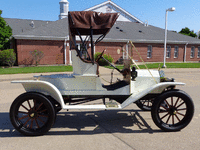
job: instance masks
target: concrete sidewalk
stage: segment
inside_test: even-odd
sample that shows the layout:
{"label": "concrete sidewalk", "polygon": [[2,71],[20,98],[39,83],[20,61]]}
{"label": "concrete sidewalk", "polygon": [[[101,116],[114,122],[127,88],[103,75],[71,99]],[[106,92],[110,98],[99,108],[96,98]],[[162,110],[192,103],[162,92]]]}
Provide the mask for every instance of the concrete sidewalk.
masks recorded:
{"label": "concrete sidewalk", "polygon": [[[26,150],[33,150],[37,149],[50,150],[58,149],[85,150],[91,149],[100,150],[120,150],[124,149],[129,150],[142,150],[146,149],[150,150],[171,149],[183,150],[188,149],[200,150],[200,130],[199,126],[200,122],[200,103],[199,99],[200,79],[200,69],[164,69],[167,77],[174,77],[177,81],[186,82],[186,86],[178,87],[176,89],[181,89],[188,93],[193,99],[195,106],[195,112],[192,122],[185,128],[178,132],[163,132],[155,125],[151,117],[151,113],[149,112],[140,110],[136,105],[132,104],[122,110],[118,111],[82,110],[72,110],[68,111],[62,110],[57,114],[56,122],[49,132],[43,136],[33,137],[22,136],[20,133],[15,130],[10,121],[9,116],[9,112],[11,104],[16,97],[25,92],[24,87],[20,84],[11,84],[9,80],[33,79],[33,75],[39,75],[42,73],[9,75],[0,75],[0,80],[3,81],[8,80],[5,82],[0,82],[0,150],[11,150],[15,149]],[[100,75],[109,81],[111,69],[101,68],[100,66]],[[101,104],[103,101],[94,101],[89,104]],[[120,74],[115,69],[114,76]],[[55,73],[47,73],[51,75]],[[66,73],[72,73],[71,71]]]}
{"label": "concrete sidewalk", "polygon": [[[31,80],[35,78],[32,76],[39,75],[43,74],[41,75],[57,74],[65,74],[69,73],[70,74],[74,72],[51,72],[49,73],[36,73],[20,74],[14,74],[0,75],[0,82],[6,81],[19,80]],[[200,68],[164,68],[166,69],[162,69],[160,70],[164,70],[166,74],[175,73],[185,73],[200,72]],[[110,69],[103,67],[101,67],[99,68],[100,76],[110,75],[112,71],[112,69]],[[115,69],[114,74],[119,74]]]}
{"label": "concrete sidewalk", "polygon": [[[35,73],[19,74],[12,74],[0,75],[0,82],[5,81],[20,80],[30,80],[34,79],[34,75],[35,76],[43,74],[42,75],[58,74],[71,74],[74,72],[51,72],[49,73]],[[99,71],[101,75],[105,75],[110,74],[110,73],[112,70],[113,69],[109,69],[104,67],[100,67],[99,70]]]}

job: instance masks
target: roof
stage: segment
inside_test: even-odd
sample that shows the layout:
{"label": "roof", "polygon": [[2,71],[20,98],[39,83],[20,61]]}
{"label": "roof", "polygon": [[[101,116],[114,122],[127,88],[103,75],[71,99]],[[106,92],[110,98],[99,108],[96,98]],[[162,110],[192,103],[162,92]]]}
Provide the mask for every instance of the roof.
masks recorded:
{"label": "roof", "polygon": [[[109,41],[122,42],[126,42],[130,40],[136,43],[164,43],[165,31],[164,29],[149,25],[147,26],[143,24],[139,23],[127,22],[116,22],[116,23],[104,39],[103,41]],[[167,43],[178,44],[187,44],[185,43],[192,44],[200,44],[200,39],[198,39],[188,36],[171,31],[168,31],[167,34]]]}
{"label": "roof", "polygon": [[22,19],[8,18],[4,18],[4,19],[9,25],[12,29],[13,31],[13,35],[16,35],[26,31],[31,30],[35,28],[39,28],[38,27],[46,25],[52,22],[53,21],[46,21],[38,20]]}
{"label": "roof", "polygon": [[94,11],[104,6],[108,6],[113,8],[111,9],[113,9],[117,12],[121,14],[120,15],[124,16],[124,17],[133,22],[144,23],[136,17],[131,14],[119,6],[113,2],[109,0],[107,1],[106,1],[100,4],[94,6],[83,11]]}
{"label": "roof", "polygon": [[66,18],[56,21],[50,23],[45,25],[46,26],[41,26],[25,32],[18,34],[13,35],[14,38],[17,39],[27,39],[44,40],[63,40],[69,35],[68,28],[68,18]]}
{"label": "roof", "polygon": [[[150,25],[146,26],[145,25],[140,23],[126,22],[117,21],[106,36],[103,41],[106,42],[126,42],[130,40],[134,42],[135,43],[164,43],[164,34],[165,30],[164,29],[153,26]],[[67,38],[69,34],[68,29],[68,20],[69,19],[65,18],[54,22],[52,22],[44,26],[41,26],[25,32],[16,35],[12,35],[17,39],[26,39],[47,40],[63,40]],[[192,37],[177,33],[170,31],[168,31],[167,39],[167,43],[178,44],[200,44],[200,40]]]}

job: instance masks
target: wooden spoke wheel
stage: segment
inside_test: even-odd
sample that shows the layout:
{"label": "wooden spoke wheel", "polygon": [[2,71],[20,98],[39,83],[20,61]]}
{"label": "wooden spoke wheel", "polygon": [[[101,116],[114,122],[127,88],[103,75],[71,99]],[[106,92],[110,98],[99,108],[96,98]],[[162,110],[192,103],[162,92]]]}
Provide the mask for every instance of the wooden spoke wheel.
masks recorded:
{"label": "wooden spoke wheel", "polygon": [[51,102],[44,96],[40,94],[36,93],[24,93],[15,99],[11,106],[10,111],[10,119],[12,124],[15,128],[16,130],[25,135],[34,136],[42,135],[49,131],[53,124],[54,124],[55,116],[55,110]]}
{"label": "wooden spoke wheel", "polygon": [[151,111],[152,105],[154,99],[150,99],[148,100],[138,100],[136,103],[137,106],[141,109],[145,111]]}
{"label": "wooden spoke wheel", "polygon": [[158,97],[156,99],[153,104],[151,112],[152,118],[155,124],[161,129],[165,131],[178,131],[182,129],[187,126],[190,122],[193,116],[194,112],[194,105],[192,100],[185,92],[178,90],[171,90],[173,91],[168,91],[162,94]]}

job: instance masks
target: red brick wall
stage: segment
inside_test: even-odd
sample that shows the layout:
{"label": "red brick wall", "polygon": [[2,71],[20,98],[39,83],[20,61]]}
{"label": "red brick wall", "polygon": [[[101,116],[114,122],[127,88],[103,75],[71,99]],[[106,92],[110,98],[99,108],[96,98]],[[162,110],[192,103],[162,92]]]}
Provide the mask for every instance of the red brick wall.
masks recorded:
{"label": "red brick wall", "polygon": [[[34,63],[30,54],[30,51],[39,50],[39,51],[43,51],[45,57],[41,60],[40,64],[50,65],[57,64],[64,64],[64,41],[39,40],[16,40],[17,55],[18,65],[29,65],[34,64]],[[164,44],[144,43],[133,43],[140,54],[142,58],[145,62],[163,62],[164,48]],[[106,47],[106,51],[105,54],[109,54],[114,58],[114,62],[116,62],[119,58],[123,56],[123,54],[122,50],[127,48],[126,47],[126,43],[104,42],[99,42],[95,47],[95,52],[102,52]],[[184,57],[185,45],[177,44],[166,44],[171,46],[171,56],[170,58],[166,58],[166,62],[174,62],[178,61],[180,62],[184,60]],[[200,46],[200,45],[187,45],[187,53],[186,61],[200,61],[200,58],[197,58],[198,50],[198,46]],[[131,49],[129,46],[129,53],[136,61],[141,62],[141,61],[134,48]],[[148,45],[152,45],[152,56],[151,58],[147,58],[147,49]],[[174,58],[174,49],[175,45],[179,47],[178,58]],[[194,58],[190,58],[191,50],[191,46],[195,46],[195,56]],[[66,52],[67,64],[69,64],[69,46],[66,47]],[[90,47],[88,50],[90,51]],[[117,53],[120,52],[119,54]]]}
{"label": "red brick wall", "polygon": [[[133,43],[142,58],[145,62],[163,62],[164,52],[164,44],[146,43]],[[106,54],[110,54],[114,59],[114,63],[115,62],[123,55],[122,50],[122,49],[126,49],[126,43],[104,43],[102,42],[95,46],[95,48],[96,52],[100,52],[107,48]],[[171,54],[170,58],[166,58],[166,62],[179,62],[184,61],[184,57],[185,45],[181,44],[167,44],[167,46],[171,46]],[[196,45],[195,48],[195,58],[190,58],[191,46],[187,46],[187,56],[186,60],[189,61],[199,61],[200,59],[200,58],[197,58],[198,49],[198,45]],[[135,60],[139,62],[141,62],[140,58],[133,47],[131,51],[131,49],[129,46],[129,53],[133,58]],[[152,56],[151,58],[147,58],[147,55],[148,45],[151,45],[152,47]],[[176,59],[174,56],[174,52],[175,46],[178,46],[178,56]],[[121,50],[120,54],[117,53],[118,48],[119,49]]]}
{"label": "red brick wall", "polygon": [[[187,46],[186,55],[187,53],[186,61],[200,61],[200,58],[197,57],[198,53],[198,47],[200,47],[200,45],[188,45]],[[191,53],[191,50],[192,46],[196,47],[195,48],[195,51],[194,58],[192,58],[190,57]]]}
{"label": "red brick wall", "polygon": [[[102,43],[98,43],[95,47],[95,52],[101,52],[105,49],[106,49],[105,54],[107,54],[111,55],[114,60],[115,63],[122,55],[122,51],[123,47],[127,44],[123,43],[112,43],[108,42],[104,43],[106,42],[100,42]],[[118,55],[117,51],[119,48],[120,52]]]}
{"label": "red brick wall", "polygon": [[[36,50],[41,51],[44,53],[44,57],[41,59],[40,63],[41,65],[46,64],[51,64],[49,65],[58,64],[64,64],[64,41],[60,41],[42,40],[16,40],[17,44],[17,49],[18,65],[30,65],[35,63],[33,60],[32,55],[31,57],[30,52]],[[67,47],[67,58],[69,58],[69,47]]]}
{"label": "red brick wall", "polygon": [[[164,56],[164,44],[146,43],[133,43],[142,58],[145,62],[163,62]],[[96,47],[96,52],[102,51],[105,48],[107,48],[107,53],[111,54],[114,59],[114,63],[115,62],[123,55],[122,52],[119,54],[117,54],[117,49],[118,49],[122,50],[123,48],[126,49],[126,43],[101,43],[97,46]],[[170,58],[166,58],[166,62],[183,62],[184,60],[185,45],[183,44],[167,44],[167,46],[171,46],[171,54]],[[187,55],[186,60],[187,61],[200,61],[200,58],[197,58],[198,50],[198,46],[200,46],[200,45],[188,45],[186,55]],[[129,52],[135,61],[141,62],[140,58],[133,47],[131,51],[131,49],[129,46]],[[147,58],[147,55],[148,45],[151,45],[152,47],[152,56],[151,58]],[[191,46],[195,46],[195,56],[194,58],[190,58],[191,48]],[[178,46],[178,57],[176,58],[175,59],[174,54],[175,46]]]}

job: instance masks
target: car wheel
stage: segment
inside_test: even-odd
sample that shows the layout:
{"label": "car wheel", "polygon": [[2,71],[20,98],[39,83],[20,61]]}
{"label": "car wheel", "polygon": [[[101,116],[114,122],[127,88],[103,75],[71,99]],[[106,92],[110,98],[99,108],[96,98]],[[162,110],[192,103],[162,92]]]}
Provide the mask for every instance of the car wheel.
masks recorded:
{"label": "car wheel", "polygon": [[54,124],[55,116],[55,111],[54,107],[50,101],[44,96],[42,94],[36,93],[24,93],[16,98],[12,104],[10,108],[10,118],[11,122],[15,129],[24,135],[33,136],[37,136],[42,135],[49,131],[53,124]]}
{"label": "car wheel", "polygon": [[151,112],[151,115],[154,122],[159,128],[165,131],[178,131],[184,128],[189,124],[192,119],[194,112],[194,105],[192,100],[189,95],[184,92],[180,90],[172,90],[164,93],[157,97],[153,104]]}

